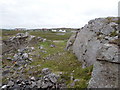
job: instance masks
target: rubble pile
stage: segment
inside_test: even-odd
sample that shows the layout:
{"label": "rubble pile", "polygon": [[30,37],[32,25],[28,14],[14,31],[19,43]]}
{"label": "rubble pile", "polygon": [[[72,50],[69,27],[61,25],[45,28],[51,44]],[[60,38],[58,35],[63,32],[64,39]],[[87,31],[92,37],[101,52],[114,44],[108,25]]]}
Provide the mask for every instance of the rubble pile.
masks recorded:
{"label": "rubble pile", "polygon": [[43,68],[41,72],[41,77],[37,78],[33,77],[30,77],[30,78],[26,80],[21,78],[19,78],[16,80],[10,79],[7,83],[7,84],[2,85],[1,90],[9,89],[16,90],[33,89],[32,88],[36,89],[41,88],[45,88],[49,89],[54,88],[64,88],[67,86],[63,83],[59,83],[61,82],[59,80],[60,76],[53,73],[51,71],[49,68]]}

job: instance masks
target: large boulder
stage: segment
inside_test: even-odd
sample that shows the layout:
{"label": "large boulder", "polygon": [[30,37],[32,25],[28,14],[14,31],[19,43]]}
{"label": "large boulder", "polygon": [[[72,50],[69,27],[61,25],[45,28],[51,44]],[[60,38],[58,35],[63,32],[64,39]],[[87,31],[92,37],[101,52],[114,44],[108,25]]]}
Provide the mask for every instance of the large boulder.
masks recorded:
{"label": "large boulder", "polygon": [[[120,62],[118,58],[119,53],[118,51],[120,44],[120,39],[118,39],[119,32],[118,29],[118,18],[116,17],[109,17],[105,18],[99,18],[92,20],[89,21],[85,26],[81,28],[76,37],[74,41],[71,46],[71,48],[73,52],[77,56],[79,61],[83,62],[83,68],[87,67],[91,65],[93,65],[93,68],[92,77],[89,82],[88,88],[117,88],[120,86],[119,83],[120,79],[118,75],[119,75],[119,72]],[[70,43],[71,38],[73,38],[73,36],[72,35],[68,42],[67,46],[69,46],[69,41]]]}
{"label": "large boulder", "polygon": [[94,20],[89,21],[88,24],[87,23],[84,27],[83,26],[77,34],[77,37],[76,35],[72,36],[71,37],[68,41],[67,46],[69,51],[70,42],[71,43],[70,41],[73,39],[75,39],[72,41],[74,41],[71,45],[71,47],[73,51],[78,58],[79,61],[83,62],[83,67],[84,67],[88,66],[93,65],[96,60],[96,54],[99,48],[101,48],[102,45],[109,42],[110,41],[118,38],[117,36],[119,32],[118,32],[116,28],[117,28],[118,23],[117,22],[117,18],[110,17],[108,18],[98,18]]}

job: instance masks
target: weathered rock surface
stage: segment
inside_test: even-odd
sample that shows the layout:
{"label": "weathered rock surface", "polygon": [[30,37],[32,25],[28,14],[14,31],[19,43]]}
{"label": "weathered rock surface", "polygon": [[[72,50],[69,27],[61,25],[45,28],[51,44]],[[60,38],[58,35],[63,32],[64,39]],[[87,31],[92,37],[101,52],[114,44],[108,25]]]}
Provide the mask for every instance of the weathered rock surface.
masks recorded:
{"label": "weathered rock surface", "polygon": [[96,58],[97,60],[94,64],[93,72],[92,73],[92,77],[90,81],[89,82],[89,86],[87,87],[92,88],[118,88],[119,86],[119,80],[118,76],[119,78],[119,73],[120,61],[118,61],[118,47],[115,45],[107,44],[109,45],[103,45],[101,49],[99,50]]}
{"label": "weathered rock surface", "polygon": [[[71,45],[71,48],[75,54],[78,58],[79,61],[83,62],[83,68],[88,67],[86,66],[94,65],[93,67],[92,77],[89,83],[88,87],[91,88],[114,88],[119,87],[118,80],[118,74],[119,70],[118,67],[120,66],[120,62],[118,59],[118,55],[119,55],[118,51],[118,47],[120,44],[117,42],[119,41],[118,37],[119,33],[118,28],[118,18],[116,17],[110,17],[106,18],[99,18],[92,20],[89,21],[85,26],[81,28],[76,37],[74,41]],[[69,44],[73,38],[73,36],[71,36],[71,37],[69,40],[66,48],[69,50]]]}
{"label": "weathered rock surface", "polygon": [[[118,33],[116,29],[118,24],[116,23],[115,23],[116,21],[117,23],[117,19],[113,18],[115,20],[114,23],[112,22],[113,20],[111,19],[111,22],[110,20],[106,18],[107,19],[101,18],[97,18],[97,19],[89,21],[88,24],[87,24],[82,28],[80,30],[77,35],[75,41],[71,44],[73,44],[72,47],[73,52],[75,53],[79,60],[83,62],[84,63],[83,67],[89,66],[93,64],[96,60],[96,54],[99,48],[101,48],[102,44],[108,43],[110,41],[109,39],[113,40],[119,37],[117,37],[117,33]],[[70,40],[69,39],[68,43],[71,41],[71,38],[74,36],[71,36]],[[67,45],[68,47],[69,45],[67,43]]]}

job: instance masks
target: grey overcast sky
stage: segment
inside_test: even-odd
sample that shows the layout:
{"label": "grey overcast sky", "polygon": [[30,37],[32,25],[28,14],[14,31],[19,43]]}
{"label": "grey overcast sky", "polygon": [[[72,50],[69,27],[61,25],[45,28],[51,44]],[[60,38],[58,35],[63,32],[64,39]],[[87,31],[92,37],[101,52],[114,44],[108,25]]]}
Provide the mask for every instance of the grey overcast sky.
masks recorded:
{"label": "grey overcast sky", "polygon": [[86,24],[89,20],[100,17],[117,16],[118,16],[118,1],[120,0],[0,0],[0,28],[50,28],[61,27],[80,28]]}

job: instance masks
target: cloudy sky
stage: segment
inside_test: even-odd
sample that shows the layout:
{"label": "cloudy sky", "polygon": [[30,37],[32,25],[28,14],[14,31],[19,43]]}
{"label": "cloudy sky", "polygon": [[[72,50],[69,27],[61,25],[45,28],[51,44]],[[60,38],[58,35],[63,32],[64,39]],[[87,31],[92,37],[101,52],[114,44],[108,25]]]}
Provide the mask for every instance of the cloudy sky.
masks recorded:
{"label": "cloudy sky", "polygon": [[79,28],[85,25],[89,20],[100,17],[117,16],[118,16],[118,1],[120,0],[0,0],[0,28],[47,28],[64,27]]}

